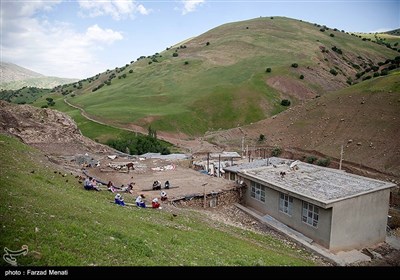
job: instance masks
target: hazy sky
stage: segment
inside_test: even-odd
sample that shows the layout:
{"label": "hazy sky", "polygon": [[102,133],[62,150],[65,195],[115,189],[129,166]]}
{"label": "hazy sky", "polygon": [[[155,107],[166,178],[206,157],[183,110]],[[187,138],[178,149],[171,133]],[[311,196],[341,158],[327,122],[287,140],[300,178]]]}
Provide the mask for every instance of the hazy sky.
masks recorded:
{"label": "hazy sky", "polygon": [[400,0],[387,1],[383,0],[330,1],[324,0],[260,1],[198,0],[156,0],[152,1],[116,0],[1,0],[1,61],[13,63],[48,76],[84,79],[106,70],[123,66],[143,55],[152,55],[186,39],[199,35],[222,24],[265,16],[284,16],[351,32],[379,32],[400,28]]}

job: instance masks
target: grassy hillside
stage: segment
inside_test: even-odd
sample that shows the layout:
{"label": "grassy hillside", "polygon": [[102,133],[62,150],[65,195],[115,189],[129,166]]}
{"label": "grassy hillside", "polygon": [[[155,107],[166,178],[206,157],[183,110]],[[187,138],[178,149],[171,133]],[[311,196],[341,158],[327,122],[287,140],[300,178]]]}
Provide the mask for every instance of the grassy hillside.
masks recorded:
{"label": "grassy hillside", "polygon": [[[201,213],[192,211],[180,211],[176,217],[166,210],[157,210],[122,207],[109,203],[114,195],[106,191],[96,192],[85,191],[72,175],[66,174],[48,162],[42,154],[13,138],[0,134],[0,144],[2,152],[0,159],[0,185],[2,194],[0,198],[0,247],[18,251],[24,245],[28,245],[29,253],[25,256],[17,256],[18,266],[180,266],[242,266],[273,265],[302,266],[315,265],[304,250],[294,250],[288,244],[268,236],[207,220]],[[3,259],[1,266],[9,266]],[[132,202],[132,198],[126,197],[126,201]]]}
{"label": "grassy hillside", "polygon": [[[202,135],[207,131],[212,131],[234,127],[255,122],[287,109],[280,105],[281,99],[290,99],[294,105],[314,97],[322,95],[360,81],[369,68],[397,55],[396,51],[339,30],[287,18],[275,17],[273,18],[260,18],[239,22],[229,23],[215,28],[201,35],[148,57],[142,57],[122,67],[107,71],[69,86],[60,87],[58,92],[67,96],[70,102],[83,108],[91,116],[122,127],[132,123],[144,127],[152,126],[156,130],[184,133],[195,136]],[[385,65],[373,70],[379,73]],[[266,68],[271,68],[271,72],[266,72]],[[296,68],[291,64],[298,64]],[[39,106],[44,104],[37,102]]]}
{"label": "grassy hillside", "polygon": [[[400,177],[400,120],[399,116],[400,108],[400,71],[385,76],[366,81],[310,101],[302,105],[297,106],[276,116],[244,127],[220,132],[210,133],[206,138],[221,145],[225,144],[240,150],[242,137],[246,135],[246,142],[250,147],[254,147],[266,145],[284,148],[298,148],[309,151],[317,151],[333,158],[339,159],[341,146],[344,145],[344,159],[354,164],[367,166]],[[266,140],[262,142],[258,141],[260,133],[264,135]]]}

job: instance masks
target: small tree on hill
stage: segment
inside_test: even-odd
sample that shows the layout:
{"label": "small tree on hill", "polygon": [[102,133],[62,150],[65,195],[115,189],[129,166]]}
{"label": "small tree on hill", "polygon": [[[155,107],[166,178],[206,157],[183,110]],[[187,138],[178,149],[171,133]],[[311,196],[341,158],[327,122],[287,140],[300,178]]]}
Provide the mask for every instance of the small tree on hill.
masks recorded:
{"label": "small tree on hill", "polygon": [[290,100],[286,99],[284,99],[281,101],[281,105],[284,106],[290,106],[291,103]]}
{"label": "small tree on hill", "polygon": [[283,150],[279,147],[278,146],[274,147],[274,148],[271,153],[271,156],[278,157],[281,155],[282,151]]}

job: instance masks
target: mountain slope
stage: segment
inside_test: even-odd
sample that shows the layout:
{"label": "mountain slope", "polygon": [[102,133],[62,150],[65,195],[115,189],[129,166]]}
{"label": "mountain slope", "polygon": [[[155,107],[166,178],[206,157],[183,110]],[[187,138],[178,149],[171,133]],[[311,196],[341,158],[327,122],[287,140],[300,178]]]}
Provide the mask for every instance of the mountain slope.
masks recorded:
{"label": "mountain slope", "polygon": [[41,74],[28,69],[24,68],[12,63],[3,62],[2,61],[0,65],[1,83],[3,83],[34,78],[44,77],[45,76]]}
{"label": "mountain slope", "polygon": [[[254,148],[265,146],[271,147],[275,146],[288,149],[297,148],[308,152],[316,151],[332,158],[340,158],[341,144],[344,148],[343,159],[359,166],[366,166],[397,177],[400,177],[400,119],[399,115],[400,109],[400,72],[396,72],[390,75],[370,80],[310,101],[302,105],[295,106],[273,118],[266,119],[248,126],[219,132],[209,133],[204,139],[239,150],[244,136],[246,146],[247,144],[254,153]],[[258,141],[260,134],[264,135],[266,140],[262,142]]]}
{"label": "mountain slope", "polygon": [[[66,93],[71,103],[80,106],[93,117],[120,126],[138,125],[146,128],[150,125],[157,130],[196,136],[202,135],[208,131],[230,128],[255,122],[271,116],[287,108],[280,105],[282,99],[290,99],[293,105],[300,103],[360,81],[375,66],[373,71],[380,72],[386,66],[377,64],[393,58],[399,53],[393,50],[350,34],[318,25],[287,18],[277,17],[273,18],[260,18],[222,25],[184,43],[148,57],[143,57],[120,68],[110,70],[60,90]],[[266,72],[266,68],[271,68],[271,72]]]}
{"label": "mountain slope", "polygon": [[45,76],[41,74],[19,66],[11,63],[1,62],[0,67],[0,72],[1,78],[0,85],[0,89],[5,90],[16,90],[25,87],[50,88],[69,83],[77,82],[77,79],[73,79],[54,77]]}

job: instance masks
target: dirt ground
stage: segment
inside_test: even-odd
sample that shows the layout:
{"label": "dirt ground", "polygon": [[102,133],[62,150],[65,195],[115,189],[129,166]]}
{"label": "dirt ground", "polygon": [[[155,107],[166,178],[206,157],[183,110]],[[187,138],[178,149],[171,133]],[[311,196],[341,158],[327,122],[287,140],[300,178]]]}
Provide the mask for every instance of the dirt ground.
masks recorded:
{"label": "dirt ground", "polygon": [[[168,179],[173,188],[167,190],[169,201],[175,199],[193,195],[228,190],[234,187],[234,183],[221,178],[212,177],[188,168],[190,160],[132,159],[121,157],[111,160],[108,156],[117,154],[115,150],[90,140],[82,135],[76,125],[69,117],[62,113],[47,109],[43,110],[26,105],[17,106],[4,102],[0,102],[0,132],[13,135],[25,143],[41,150],[44,155],[42,159],[35,159],[42,162],[49,161],[60,169],[78,176],[82,176],[84,170],[88,174],[106,183],[110,180],[117,186],[125,185],[131,182],[136,182],[132,194],[124,194],[125,201],[133,203],[136,196],[141,193],[145,194],[147,204],[155,197],[159,197],[159,191],[151,191],[152,185],[155,180],[159,180],[163,184]],[[216,220],[229,224],[273,235],[291,244],[289,240],[275,231],[239,210],[234,205],[225,205],[224,207],[206,208],[199,207],[193,210],[204,212],[210,219],[204,222]],[[369,262],[357,264],[361,266],[399,266],[400,252],[383,243],[375,248],[370,249],[377,253],[376,257]],[[191,151],[205,149],[210,152],[216,146],[200,139],[184,142],[186,148]],[[86,155],[99,162],[100,166],[82,168],[83,166],[76,161],[77,157]],[[120,172],[108,167],[108,164],[122,164],[133,161],[135,169],[128,172]],[[163,211],[170,211],[170,209],[185,211],[185,208],[178,208],[168,203],[163,202]],[[322,266],[330,264],[313,256]],[[293,245],[294,249],[299,250],[297,246]],[[176,142],[182,142],[180,137]]]}

